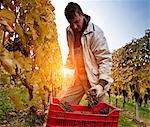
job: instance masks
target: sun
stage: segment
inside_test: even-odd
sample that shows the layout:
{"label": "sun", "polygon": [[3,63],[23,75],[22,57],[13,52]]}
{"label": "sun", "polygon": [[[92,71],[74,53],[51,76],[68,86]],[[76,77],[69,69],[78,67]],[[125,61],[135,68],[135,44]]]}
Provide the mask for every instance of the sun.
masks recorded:
{"label": "sun", "polygon": [[64,67],[63,70],[64,77],[71,76],[75,75],[74,74],[74,69],[71,69]]}

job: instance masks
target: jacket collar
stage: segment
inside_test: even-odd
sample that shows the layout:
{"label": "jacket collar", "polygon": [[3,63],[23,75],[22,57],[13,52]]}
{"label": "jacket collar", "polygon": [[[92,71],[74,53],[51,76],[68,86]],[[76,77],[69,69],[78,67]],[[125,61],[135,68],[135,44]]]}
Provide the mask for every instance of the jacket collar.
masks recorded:
{"label": "jacket collar", "polygon": [[[86,35],[87,34],[95,31],[94,24],[93,23],[89,22],[87,28],[84,30],[83,35]],[[67,31],[73,33],[73,31],[70,27],[69,25],[67,28]]]}
{"label": "jacket collar", "polygon": [[84,30],[83,35],[85,35],[95,31],[93,23],[89,22],[87,28]]}

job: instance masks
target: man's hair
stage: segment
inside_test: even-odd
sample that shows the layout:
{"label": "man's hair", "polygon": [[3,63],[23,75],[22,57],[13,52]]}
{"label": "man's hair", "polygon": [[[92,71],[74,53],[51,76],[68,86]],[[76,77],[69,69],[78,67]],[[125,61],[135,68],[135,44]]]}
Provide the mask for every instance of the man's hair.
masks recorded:
{"label": "man's hair", "polygon": [[75,13],[81,14],[82,16],[83,12],[81,8],[77,3],[71,2],[69,3],[68,4],[65,9],[65,15],[68,21],[74,17],[75,15]]}

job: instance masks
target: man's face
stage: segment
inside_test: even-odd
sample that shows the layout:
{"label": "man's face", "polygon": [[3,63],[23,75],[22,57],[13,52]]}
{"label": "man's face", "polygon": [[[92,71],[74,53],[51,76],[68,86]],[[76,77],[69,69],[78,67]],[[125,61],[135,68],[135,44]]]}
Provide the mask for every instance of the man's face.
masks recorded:
{"label": "man's face", "polygon": [[84,16],[83,15],[76,12],[74,17],[70,20],[69,19],[70,26],[73,30],[75,32],[80,32],[82,29],[84,21]]}

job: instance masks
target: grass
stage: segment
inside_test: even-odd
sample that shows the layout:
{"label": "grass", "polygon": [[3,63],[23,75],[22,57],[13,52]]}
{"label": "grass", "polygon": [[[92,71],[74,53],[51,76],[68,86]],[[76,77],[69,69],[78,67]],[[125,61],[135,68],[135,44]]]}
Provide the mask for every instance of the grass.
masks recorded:
{"label": "grass", "polygon": [[8,98],[6,92],[2,89],[0,89],[0,120],[6,120],[7,118],[6,114],[12,110],[13,108],[14,110],[14,105],[13,104]]}
{"label": "grass", "polygon": [[[12,127],[26,127],[30,125],[31,126],[33,122],[32,122],[35,117],[36,119],[34,123],[37,125],[41,125],[43,121],[41,123],[41,118],[37,118],[30,109],[31,105],[34,105],[36,103],[37,106],[38,104],[36,100],[30,101],[28,99],[28,93],[26,89],[25,88],[9,87],[11,88],[4,87],[0,87],[0,127],[5,127],[3,126]],[[10,96],[15,97],[13,101],[10,98]]]}
{"label": "grass", "polygon": [[[119,123],[119,127],[140,127],[143,125],[135,123],[133,120],[135,119],[135,114],[136,116],[135,112],[136,110],[135,106],[136,107],[134,102],[132,101],[127,101],[125,105],[125,106],[124,110],[122,107],[123,107],[122,103],[123,105],[123,100],[121,99],[119,100],[118,101],[118,107],[122,109],[120,113]],[[143,107],[145,106],[143,104],[142,107],[139,107],[140,117],[141,121],[145,123],[148,127],[150,125],[149,121],[150,117],[150,110],[148,108],[150,105],[150,103],[148,103],[147,107]],[[112,100],[112,104],[115,105],[115,97],[112,97],[111,100]]]}

